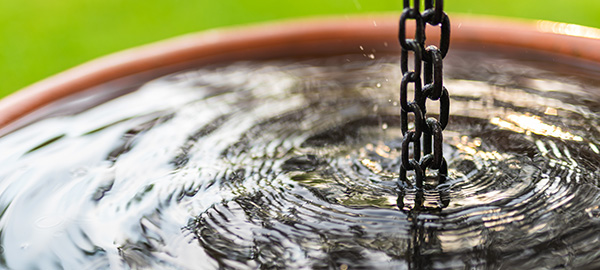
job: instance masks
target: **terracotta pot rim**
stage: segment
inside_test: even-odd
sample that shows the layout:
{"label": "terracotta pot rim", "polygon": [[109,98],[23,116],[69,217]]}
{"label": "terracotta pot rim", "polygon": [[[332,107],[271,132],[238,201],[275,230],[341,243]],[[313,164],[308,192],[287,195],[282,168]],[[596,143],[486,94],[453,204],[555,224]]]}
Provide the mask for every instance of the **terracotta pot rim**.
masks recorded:
{"label": "terracotta pot rim", "polygon": [[[303,19],[213,30],[190,34],[130,49],[99,58],[75,67],[31,85],[5,98],[0,101],[0,134],[5,134],[7,129],[14,129],[15,121],[32,112],[55,101],[103,84],[133,75],[146,73],[144,78],[148,79],[187,68],[205,64],[239,60],[270,59],[285,57],[317,56],[334,54],[376,52],[381,53],[398,53],[397,32],[398,13],[339,16]],[[595,49],[600,45],[600,30],[596,29],[554,22],[513,20],[485,17],[471,17],[456,15],[451,15],[452,22],[451,47],[468,43],[499,45],[516,47],[580,58],[600,63],[600,50]],[[147,74],[151,70],[152,75]]]}

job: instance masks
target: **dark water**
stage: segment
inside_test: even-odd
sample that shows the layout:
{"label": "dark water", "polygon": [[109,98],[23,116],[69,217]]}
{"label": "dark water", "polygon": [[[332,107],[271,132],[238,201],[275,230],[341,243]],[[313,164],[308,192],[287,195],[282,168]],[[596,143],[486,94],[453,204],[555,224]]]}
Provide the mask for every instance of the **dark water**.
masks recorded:
{"label": "dark water", "polygon": [[[397,187],[400,139],[398,95],[399,75],[398,58],[352,56],[302,61],[247,62],[186,72],[151,81],[137,91],[74,115],[55,116],[35,123],[0,139],[0,212],[1,266],[12,269],[445,269],[591,269],[600,267],[600,165],[598,119],[600,100],[593,92],[600,93],[600,73],[582,67],[587,73],[577,76],[568,66],[464,52],[454,49],[445,64],[445,83],[451,93],[451,121],[444,134],[450,176],[446,184],[426,191],[426,209],[411,210],[411,190]],[[396,206],[399,192],[407,193],[403,211]],[[436,102],[427,104],[435,114]]]}

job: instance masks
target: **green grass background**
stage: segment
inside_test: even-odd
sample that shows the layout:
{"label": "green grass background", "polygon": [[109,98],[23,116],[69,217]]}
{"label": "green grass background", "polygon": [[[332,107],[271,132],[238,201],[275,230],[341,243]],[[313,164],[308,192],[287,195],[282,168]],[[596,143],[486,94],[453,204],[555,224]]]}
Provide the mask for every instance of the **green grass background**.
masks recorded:
{"label": "green grass background", "polygon": [[[44,78],[97,57],[128,48],[186,33],[212,28],[289,18],[331,14],[349,14],[401,10],[402,0],[306,0],[302,1],[260,0],[70,0],[0,0],[0,98]],[[449,12],[551,20],[600,27],[600,0],[509,0],[484,1],[466,0],[445,0],[445,9]]]}

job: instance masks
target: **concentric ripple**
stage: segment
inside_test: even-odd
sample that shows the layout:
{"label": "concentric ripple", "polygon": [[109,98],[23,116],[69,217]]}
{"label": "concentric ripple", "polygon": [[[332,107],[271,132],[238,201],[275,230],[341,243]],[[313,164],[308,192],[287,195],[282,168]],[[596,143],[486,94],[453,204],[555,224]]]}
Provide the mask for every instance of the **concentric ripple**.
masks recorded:
{"label": "concentric ripple", "polygon": [[[0,197],[1,266],[11,269],[484,269],[592,269],[600,266],[600,161],[598,119],[600,81],[597,70],[582,67],[576,76],[559,64],[549,65],[543,60],[514,60],[505,55],[456,51],[447,59],[445,84],[451,92],[451,121],[445,132],[444,149],[449,168],[448,180],[435,188],[435,180],[427,181],[424,194],[416,193],[411,182],[397,184],[402,136],[399,126],[398,88],[400,77],[397,57],[340,56],[322,59],[235,63],[179,73],[152,81],[132,93],[72,115],[48,117],[1,138]],[[416,198],[424,197],[424,207],[415,207]],[[431,102],[429,111],[435,116],[437,103]]]}

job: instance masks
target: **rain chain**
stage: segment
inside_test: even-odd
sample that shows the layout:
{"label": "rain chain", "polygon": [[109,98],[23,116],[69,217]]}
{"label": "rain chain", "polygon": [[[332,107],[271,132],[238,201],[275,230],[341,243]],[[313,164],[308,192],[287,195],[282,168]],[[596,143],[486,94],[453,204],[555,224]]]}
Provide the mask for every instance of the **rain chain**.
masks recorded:
{"label": "rain chain", "polygon": [[[420,0],[412,0],[412,8],[409,0],[403,0],[404,8],[400,18],[398,36],[401,47],[401,70],[403,75],[400,90],[401,118],[401,128],[403,136],[401,156],[400,179],[400,184],[409,183],[407,172],[413,171],[416,190],[422,190],[429,169],[437,171],[438,184],[443,183],[447,174],[447,165],[443,153],[443,137],[442,132],[448,123],[449,113],[449,98],[447,89],[443,86],[443,60],[448,51],[450,36],[450,24],[448,16],[443,10],[443,0],[424,0],[424,11],[420,13]],[[426,36],[425,31],[427,24],[441,27],[439,48],[432,45],[425,47]],[[427,117],[426,103],[428,99],[434,101],[439,101],[440,110],[438,118]],[[415,21],[415,31],[413,40],[406,38],[406,26],[409,19]],[[414,90],[414,98],[411,102],[407,100],[408,90],[411,83]],[[409,54],[414,59],[413,67],[409,70]],[[409,113],[413,116],[409,119]]]}

